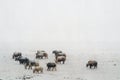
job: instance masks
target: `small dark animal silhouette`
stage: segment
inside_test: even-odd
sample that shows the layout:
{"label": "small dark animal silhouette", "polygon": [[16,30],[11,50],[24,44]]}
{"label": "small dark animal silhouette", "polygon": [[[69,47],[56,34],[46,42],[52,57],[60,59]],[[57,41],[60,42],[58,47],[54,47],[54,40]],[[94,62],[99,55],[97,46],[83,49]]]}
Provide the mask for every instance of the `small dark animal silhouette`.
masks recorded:
{"label": "small dark animal silhouette", "polygon": [[47,63],[47,69],[48,71],[53,70],[51,71],[55,70],[56,72],[56,64],[54,62],[51,62]]}
{"label": "small dark animal silhouette", "polygon": [[14,59],[18,57],[22,57],[22,53],[20,52],[14,52],[12,56],[13,60]]}
{"label": "small dark animal silhouette", "polygon": [[87,68],[89,66],[91,70],[92,67],[97,68],[98,63],[96,62],[98,61],[92,60],[88,61],[88,63],[86,65]]}
{"label": "small dark animal silhouette", "polygon": [[20,64],[25,64],[29,62],[29,60],[26,56],[25,58],[23,57],[19,58],[18,60]]}
{"label": "small dark animal silhouette", "polygon": [[61,62],[59,63],[63,62],[63,65],[65,63],[66,59],[66,57],[64,56],[58,56],[56,60],[55,61],[56,63]]}
{"label": "small dark animal silhouette", "polygon": [[39,65],[40,64],[34,61],[28,61],[25,65],[25,69],[32,69],[33,66],[36,66],[34,67],[39,66]]}
{"label": "small dark animal silhouette", "polygon": [[52,52],[53,54],[58,53],[62,53],[62,51],[60,50],[55,50]]}
{"label": "small dark animal silhouette", "polygon": [[37,58],[42,59],[43,59],[43,57],[47,59],[48,59],[48,54],[44,51],[37,51],[36,55],[36,59],[39,59]]}
{"label": "small dark animal silhouette", "polygon": [[66,54],[64,53],[62,53],[62,51],[55,50],[51,53],[55,54],[55,56],[56,60],[58,56],[65,56],[66,58]]}

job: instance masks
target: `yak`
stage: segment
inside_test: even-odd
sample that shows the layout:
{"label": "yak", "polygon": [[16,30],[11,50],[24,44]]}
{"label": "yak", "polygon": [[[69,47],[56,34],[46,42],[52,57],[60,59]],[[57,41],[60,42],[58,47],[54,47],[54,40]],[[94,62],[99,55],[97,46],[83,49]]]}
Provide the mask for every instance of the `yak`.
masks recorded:
{"label": "yak", "polygon": [[87,64],[86,65],[87,68],[89,66],[91,70],[92,67],[97,68],[98,63],[96,62],[98,61],[93,60],[89,60]]}
{"label": "yak", "polygon": [[47,63],[47,71],[53,70],[51,71],[55,70],[56,72],[56,64],[54,62],[51,62]]}

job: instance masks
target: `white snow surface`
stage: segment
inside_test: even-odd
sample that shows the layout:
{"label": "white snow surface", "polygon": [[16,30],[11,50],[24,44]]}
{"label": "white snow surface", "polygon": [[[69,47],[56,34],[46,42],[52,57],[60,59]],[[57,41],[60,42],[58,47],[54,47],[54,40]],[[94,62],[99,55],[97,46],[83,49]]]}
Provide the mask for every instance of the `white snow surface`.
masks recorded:
{"label": "white snow surface", "polygon": [[[79,53],[67,52],[67,58],[65,64],[57,64],[57,71],[47,71],[46,63],[49,62],[54,62],[54,55],[50,52],[48,52],[49,57],[48,59],[44,59],[36,60],[35,58],[35,54],[34,52],[28,53],[23,53],[23,56],[25,56],[32,60],[34,60],[40,63],[40,67],[41,65],[44,69],[43,73],[38,73],[40,74],[35,73],[34,74],[32,70],[26,70],[24,67],[24,65],[20,65],[18,62],[13,60],[12,57],[12,53],[8,54],[5,54],[1,53],[0,60],[0,80],[22,80],[23,76],[30,78],[25,80],[120,80],[120,54],[116,53],[97,53],[99,54],[91,53]],[[96,60],[98,63],[98,68],[96,69],[92,69],[86,68],[86,64],[88,60]]]}

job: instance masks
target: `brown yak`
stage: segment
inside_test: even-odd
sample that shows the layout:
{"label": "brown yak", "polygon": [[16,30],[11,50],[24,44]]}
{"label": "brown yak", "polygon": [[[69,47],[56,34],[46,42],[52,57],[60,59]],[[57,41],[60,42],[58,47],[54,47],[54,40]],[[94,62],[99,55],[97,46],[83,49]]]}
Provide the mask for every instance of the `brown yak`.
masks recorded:
{"label": "brown yak", "polygon": [[39,72],[43,73],[43,67],[37,66],[33,69],[33,73],[37,72],[38,74]]}
{"label": "brown yak", "polygon": [[28,69],[32,69],[33,66],[36,66],[34,67],[39,66],[39,63],[38,63],[34,61],[30,61],[25,64],[25,68],[26,70],[28,66]]}
{"label": "brown yak", "polygon": [[38,58],[43,59],[43,57],[47,59],[48,59],[48,54],[44,51],[37,51],[36,56],[36,60]]}
{"label": "brown yak", "polygon": [[58,56],[56,60],[55,61],[56,63],[61,62],[59,63],[63,62],[63,65],[65,63],[66,59],[66,57],[64,56]]}
{"label": "brown yak", "polygon": [[55,54],[55,56],[56,60],[58,56],[65,56],[66,58],[66,54],[59,50],[55,50],[51,53]]}

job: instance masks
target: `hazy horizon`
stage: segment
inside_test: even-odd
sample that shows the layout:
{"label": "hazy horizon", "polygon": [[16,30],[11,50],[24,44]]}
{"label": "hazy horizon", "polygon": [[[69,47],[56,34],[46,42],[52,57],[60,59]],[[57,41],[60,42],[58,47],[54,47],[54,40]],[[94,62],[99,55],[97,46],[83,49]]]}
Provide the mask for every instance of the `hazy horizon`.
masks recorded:
{"label": "hazy horizon", "polygon": [[120,1],[118,0],[90,0],[92,1],[86,0],[35,0],[0,0],[0,51],[5,51],[24,50],[34,50],[42,48],[43,49],[51,49],[49,50],[55,49],[74,50],[76,49],[81,51],[82,52],[98,52],[106,52],[119,53],[120,51],[120,36],[119,38],[120,30],[120,22],[119,24],[120,18]]}

